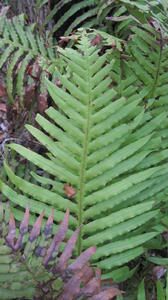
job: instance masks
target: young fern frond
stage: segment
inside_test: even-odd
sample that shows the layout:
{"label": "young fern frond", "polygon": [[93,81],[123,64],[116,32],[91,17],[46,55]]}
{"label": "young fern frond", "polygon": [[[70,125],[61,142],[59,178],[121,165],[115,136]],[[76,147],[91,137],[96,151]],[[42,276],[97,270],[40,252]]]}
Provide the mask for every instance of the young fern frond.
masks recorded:
{"label": "young fern frond", "polygon": [[0,203],[0,294],[2,299],[20,299],[20,297],[27,299],[35,299],[35,298],[59,300],[67,299],[71,300],[80,299],[107,299],[111,299],[121,292],[116,288],[106,288],[102,291],[100,290],[101,282],[101,273],[98,268],[95,273],[88,263],[91,257],[95,253],[96,249],[94,246],[89,248],[73,261],[69,262],[72,256],[72,252],[75,246],[80,228],[78,228],[74,231],[69,239],[64,246],[64,250],[60,256],[59,249],[65,239],[68,228],[69,214],[68,208],[61,223],[53,237],[53,209],[42,231],[43,211],[30,229],[29,224],[29,205],[27,206],[26,211],[20,225],[17,239],[16,236],[16,229],[15,220],[12,214],[10,214],[10,208],[8,203],[4,209],[2,203]]}
{"label": "young fern frond", "polygon": [[[45,184],[50,182],[53,187],[53,178],[50,179],[33,174],[33,177],[37,179],[37,185],[29,182],[16,176],[8,166],[4,165],[8,178],[16,188],[17,192],[1,181],[0,186],[2,192],[11,202],[17,219],[26,203],[26,197],[30,199],[32,213],[36,213],[45,208],[44,216],[48,218],[51,205],[56,213],[56,220],[60,221],[66,208],[69,207],[71,211],[70,229],[83,225],[78,240],[78,252],[93,244],[97,245],[97,253],[92,260],[102,269],[105,274],[135,258],[144,252],[144,244],[164,229],[156,225],[159,218],[159,207],[160,203],[156,201],[160,193],[165,194],[167,186],[167,180],[162,180],[168,177],[167,164],[167,153],[163,153],[165,159],[158,155],[156,165],[151,164],[149,158],[152,153],[158,154],[158,147],[160,140],[157,135],[157,131],[162,123],[166,122],[167,116],[166,112],[160,114],[147,123],[148,115],[143,106],[144,96],[143,91],[126,97],[121,96],[111,78],[111,74],[114,70],[114,60],[108,61],[106,53],[100,56],[97,47],[93,46],[84,30],[75,49],[59,49],[60,56],[67,65],[68,74],[58,69],[57,74],[62,84],[61,88],[46,79],[46,84],[49,92],[58,109],[51,107],[46,110],[47,119],[37,114],[36,122],[41,126],[42,130],[27,125],[28,130],[48,151],[47,155],[43,156],[19,145],[11,144],[10,147],[29,160],[39,168],[54,176],[57,182],[51,191],[45,188]],[[69,197],[65,188],[66,184],[77,193]]]}

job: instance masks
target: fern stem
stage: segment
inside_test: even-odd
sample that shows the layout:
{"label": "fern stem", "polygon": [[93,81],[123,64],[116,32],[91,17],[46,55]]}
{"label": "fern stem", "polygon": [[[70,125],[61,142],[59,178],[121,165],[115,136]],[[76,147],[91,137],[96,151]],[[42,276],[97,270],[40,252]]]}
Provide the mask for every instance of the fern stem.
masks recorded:
{"label": "fern stem", "polygon": [[122,79],[122,72],[123,74],[122,68],[122,64],[121,55],[119,52],[119,56],[120,68],[120,73],[119,82],[119,86],[120,92],[119,90],[120,96],[122,96],[122,85],[121,87]]}
{"label": "fern stem", "polygon": [[[78,206],[79,212],[78,216],[79,216],[78,220],[79,226],[82,225],[83,221],[83,209],[84,191],[84,186],[85,178],[86,166],[87,162],[86,162],[88,147],[89,136],[90,120],[91,110],[91,106],[90,89],[91,91],[90,82],[89,63],[88,64],[88,76],[89,80],[88,95],[88,106],[87,121],[85,134],[83,150],[81,164],[80,174],[79,189],[79,193]],[[78,254],[80,254],[82,250],[82,227],[79,234],[78,243]]]}

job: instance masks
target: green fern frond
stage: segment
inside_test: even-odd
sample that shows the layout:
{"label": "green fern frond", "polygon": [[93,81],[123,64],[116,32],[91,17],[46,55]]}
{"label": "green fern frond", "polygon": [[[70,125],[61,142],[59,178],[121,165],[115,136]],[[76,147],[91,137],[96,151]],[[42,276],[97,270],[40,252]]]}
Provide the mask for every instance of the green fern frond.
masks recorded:
{"label": "green fern frond", "polygon": [[[51,39],[47,42],[51,43],[46,51],[46,43],[44,39],[35,34],[33,30],[33,26],[25,26],[23,15],[12,18],[12,20],[8,19],[4,16],[0,17],[0,25],[1,29],[0,34],[0,68],[2,68],[6,63],[7,67],[7,72],[6,79],[7,91],[9,99],[13,103],[15,103],[15,97],[16,93],[19,96],[20,104],[23,109],[24,105],[24,87],[27,82],[27,77],[25,75],[29,65],[37,61],[41,64],[41,60],[45,66],[55,66],[56,52],[52,49],[53,44]],[[40,78],[44,77],[43,75],[46,71],[44,67]]]}
{"label": "green fern frond", "polygon": [[[145,92],[144,96],[144,100],[146,109],[149,113],[151,119],[153,120],[160,116],[160,113],[163,113],[167,111],[167,94],[168,78],[167,73],[165,68],[168,55],[168,49],[165,37],[162,31],[158,31],[154,28],[148,24],[140,27],[142,28],[134,27],[132,28],[133,34],[132,38],[128,45],[129,54],[132,58],[129,62],[128,68],[131,68],[134,78],[136,75],[136,85],[138,81],[139,90],[143,88]],[[167,121],[164,117],[162,124],[158,130],[156,135],[161,138],[161,142],[158,146],[161,152],[156,153],[151,154],[147,161],[147,165],[153,165],[157,163],[160,158],[163,161],[167,159],[166,155],[166,151],[168,143],[167,136],[165,133],[167,129]],[[159,159],[159,153],[161,154]]]}
{"label": "green fern frond", "polygon": [[[130,43],[130,50],[134,57],[136,56],[137,63],[134,68],[132,63],[129,63],[135,73],[142,82],[148,89],[150,88],[149,94],[151,98],[154,97],[154,98],[158,97],[157,88],[158,90],[159,81],[160,77],[163,73],[163,63],[167,55],[167,47],[164,47],[163,43],[164,43],[162,36],[157,33],[148,25],[144,25],[143,29],[134,27],[133,29],[135,40]],[[142,74],[142,68],[143,70],[143,77],[139,75]],[[145,55],[146,59],[143,59]],[[137,70],[134,69],[137,67]],[[161,83],[164,84],[164,81]]]}
{"label": "green fern frond", "polygon": [[[75,14],[84,9],[88,9],[88,12],[84,14],[80,17],[75,19],[74,24],[72,21],[70,28],[67,32],[68,34],[75,29],[76,29],[77,25],[89,19],[87,18],[94,16],[95,22],[96,25],[97,2],[96,0],[87,0],[85,1],[80,1],[79,3],[73,4],[72,5],[58,21],[57,21],[52,30],[52,34],[53,33],[60,29],[60,27],[66,23],[70,17],[74,16]],[[61,8],[62,10],[62,4],[65,4],[71,2],[69,1],[65,1],[61,3],[61,6],[59,2],[55,7],[54,10],[55,11],[51,11],[50,16],[47,20],[51,18],[51,15],[52,15],[53,17],[53,12],[59,13],[58,12]]]}
{"label": "green fern frond", "polygon": [[115,32],[115,35],[127,39],[129,36],[131,27],[143,24],[147,24],[151,21],[156,28],[160,28],[162,32],[166,35],[168,34],[167,20],[168,20],[167,10],[167,6],[161,1],[153,1],[143,0],[137,1],[123,0],[118,1],[106,1],[104,4],[104,1],[99,1],[98,8],[98,20],[100,24],[105,23],[105,30],[110,33]]}
{"label": "green fern frond", "polygon": [[[91,45],[91,41],[84,30],[76,45],[76,49],[59,49],[61,58],[67,66],[66,71],[58,68],[57,74],[62,84],[61,88],[46,79],[48,90],[58,109],[51,107],[46,110],[47,119],[39,115],[35,118],[42,130],[33,127],[28,124],[27,129],[48,151],[45,157],[19,145],[13,144],[9,146],[41,169],[54,176],[57,183],[53,183],[54,179],[32,174],[42,187],[22,179],[15,175],[5,163],[5,168],[9,179],[13,185],[13,189],[1,181],[0,184],[3,194],[10,199],[16,212],[16,219],[26,204],[26,198],[30,199],[32,215],[45,207],[45,216],[47,218],[51,205],[56,212],[56,220],[60,221],[67,206],[71,208],[70,229],[82,224],[82,229],[79,235],[78,248],[79,253],[89,245],[96,244],[98,249],[93,261],[102,268],[104,273],[110,272],[117,267],[125,264],[145,252],[144,244],[155,236],[163,229],[154,227],[160,219],[159,209],[160,202],[155,201],[161,193],[163,197],[168,186],[166,182],[168,174],[166,161],[167,157],[167,152],[162,153],[159,157],[158,146],[161,139],[158,135],[158,130],[166,120],[168,113],[162,113],[150,120],[151,115],[143,109],[145,87],[126,97],[120,95],[117,84],[113,86],[111,75],[115,69],[114,59],[116,59],[114,52],[113,60],[109,62],[107,53],[99,55],[97,47]],[[127,88],[130,82],[135,83],[128,73],[122,88]],[[69,195],[64,188],[68,185],[76,193]],[[153,163],[153,155],[157,155],[157,164]],[[48,190],[46,184],[51,184],[52,188]],[[17,193],[13,191],[15,186]]]}
{"label": "green fern frond", "polygon": [[[95,7],[86,12],[82,14],[82,16],[77,17],[71,24],[65,32],[65,36],[69,35],[74,29],[75,28],[81,27],[79,26],[81,25],[83,27],[90,27],[88,28],[96,26],[98,22],[97,22],[96,18],[97,12],[97,7]],[[88,25],[86,22],[86,21],[91,18],[92,18],[92,23]]]}

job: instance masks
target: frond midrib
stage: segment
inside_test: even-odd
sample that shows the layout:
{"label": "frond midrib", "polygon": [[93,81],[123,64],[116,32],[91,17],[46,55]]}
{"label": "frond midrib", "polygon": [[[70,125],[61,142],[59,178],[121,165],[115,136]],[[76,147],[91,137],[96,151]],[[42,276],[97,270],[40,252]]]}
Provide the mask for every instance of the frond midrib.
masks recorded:
{"label": "frond midrib", "polygon": [[[85,176],[87,160],[88,147],[89,141],[89,133],[91,117],[91,83],[90,79],[91,77],[90,72],[90,68],[88,60],[88,58],[86,55],[87,59],[86,60],[87,64],[87,68],[88,86],[88,91],[87,95],[88,99],[87,110],[87,117],[84,141],[83,152],[81,158],[81,166],[79,174],[79,193],[77,198],[78,204],[79,213],[78,216],[78,220],[79,226],[82,225],[83,221],[83,206],[84,194]],[[82,230],[80,230],[78,241],[78,253],[80,254],[82,250]]]}

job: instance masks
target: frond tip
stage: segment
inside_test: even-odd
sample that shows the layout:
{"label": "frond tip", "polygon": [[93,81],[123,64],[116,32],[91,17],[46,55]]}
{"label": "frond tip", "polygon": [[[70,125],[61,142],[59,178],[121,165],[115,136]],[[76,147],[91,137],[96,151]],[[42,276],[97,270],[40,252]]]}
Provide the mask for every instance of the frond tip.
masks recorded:
{"label": "frond tip", "polygon": [[24,297],[31,299],[38,297],[45,299],[71,300],[79,298],[84,299],[105,299],[109,300],[120,293],[119,289],[111,287],[101,290],[101,273],[99,269],[96,270],[96,277],[92,267],[88,265],[89,259],[96,253],[96,247],[93,246],[84,251],[81,255],[69,264],[69,259],[72,258],[72,252],[75,247],[77,238],[80,228],[77,229],[66,243],[62,253],[59,257],[59,248],[65,237],[68,229],[69,215],[69,210],[68,208],[61,224],[54,237],[52,236],[53,222],[53,209],[42,231],[43,216],[44,212],[42,212],[35,222],[33,227],[29,229],[29,205],[27,206],[26,211],[20,225],[18,237],[16,239],[16,231],[15,220],[12,213],[7,221],[6,217],[9,213],[10,209],[8,203],[4,210],[1,202],[0,204],[0,238],[1,242],[0,247],[0,261],[4,261],[0,269],[0,294],[3,299],[10,299]]}

